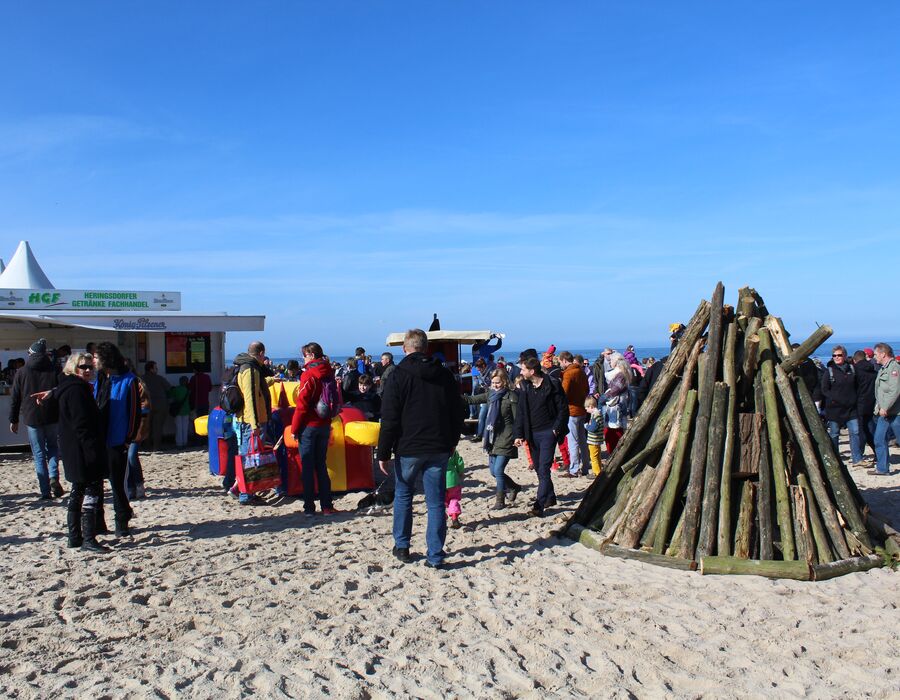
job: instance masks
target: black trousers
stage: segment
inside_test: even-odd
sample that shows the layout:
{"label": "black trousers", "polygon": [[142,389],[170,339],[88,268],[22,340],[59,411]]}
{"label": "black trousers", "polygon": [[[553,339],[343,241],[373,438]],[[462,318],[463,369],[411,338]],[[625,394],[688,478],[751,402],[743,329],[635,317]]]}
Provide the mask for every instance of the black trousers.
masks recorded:
{"label": "black trousers", "polygon": [[113,447],[107,447],[107,456],[115,517],[117,521],[126,522],[132,517],[132,513],[126,489],[127,459],[127,445]]}
{"label": "black trousers", "polygon": [[73,483],[71,489],[68,501],[68,512],[73,513],[80,517],[82,510],[87,511],[95,511],[102,507],[103,495],[103,485],[102,480],[95,480],[97,481]]}

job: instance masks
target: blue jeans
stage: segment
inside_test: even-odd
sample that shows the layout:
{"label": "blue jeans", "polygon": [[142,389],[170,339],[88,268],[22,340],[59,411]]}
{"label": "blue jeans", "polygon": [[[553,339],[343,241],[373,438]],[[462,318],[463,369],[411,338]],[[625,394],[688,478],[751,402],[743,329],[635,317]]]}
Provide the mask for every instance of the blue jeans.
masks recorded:
{"label": "blue jeans", "polygon": [[446,484],[446,471],[450,455],[446,452],[407,457],[399,456],[398,462],[394,503],[393,537],[397,548],[409,548],[412,528],[412,501],[417,475],[422,472],[427,514],[426,540],[428,561],[435,565],[443,563],[446,554],[443,549],[447,531],[445,506]]}
{"label": "blue jeans", "polygon": [[510,460],[510,456],[500,455],[490,455],[489,460],[489,467],[491,475],[495,477],[496,481],[496,491],[499,495],[505,492],[505,469]]}
{"label": "blue jeans", "polygon": [[484,433],[485,428],[488,409],[487,403],[481,404],[479,410],[477,427],[475,436],[478,438],[482,438]]}
{"label": "blue jeans", "polygon": [[590,468],[590,464],[587,446],[587,439],[586,426],[587,416],[570,416],[568,423],[569,432],[566,437],[568,445],[570,460],[570,473],[576,475],[583,472],[587,472]]}
{"label": "blue jeans", "polygon": [[551,466],[556,447],[556,437],[550,428],[543,430],[533,431],[532,436],[533,440],[529,444],[532,456],[539,481],[535,506],[541,513],[551,503],[557,501],[551,477]]}
{"label": "blue jeans", "polygon": [[[859,440],[859,427],[858,418],[847,419],[846,426],[848,430],[852,461],[854,463],[861,461],[862,457]],[[840,424],[836,421],[828,421],[828,431],[834,447],[835,453],[839,455],[838,444],[838,438],[840,431]]]}
{"label": "blue jeans", "polygon": [[891,430],[895,436],[900,435],[900,414],[886,417],[879,416],[875,428],[874,438],[876,459],[876,470],[881,473],[885,474],[890,472],[889,453],[889,434]]}
{"label": "blue jeans", "polygon": [[50,486],[50,479],[59,479],[58,458],[58,424],[54,423],[49,425],[39,426],[26,426],[29,440],[33,454],[36,473],[38,479],[41,496],[47,498],[51,497]]}
{"label": "blue jeans", "polygon": [[135,498],[137,485],[144,485],[144,478],[141,464],[138,453],[139,443],[133,442],[128,446],[127,459],[127,490],[130,499]]}
{"label": "blue jeans", "polygon": [[[254,430],[250,424],[237,421],[235,431],[237,442],[237,454],[242,458],[248,454],[250,445],[250,438]],[[241,504],[247,504],[251,502],[251,495],[241,492],[238,497]]]}
{"label": "blue jeans", "polygon": [[[327,471],[326,464],[327,449],[331,430],[330,424],[325,426],[306,426],[301,433],[299,443],[299,448],[302,470],[304,513],[315,513],[315,497],[318,496],[322,510],[333,508],[330,478]],[[316,484],[318,484],[318,494],[316,492]]]}

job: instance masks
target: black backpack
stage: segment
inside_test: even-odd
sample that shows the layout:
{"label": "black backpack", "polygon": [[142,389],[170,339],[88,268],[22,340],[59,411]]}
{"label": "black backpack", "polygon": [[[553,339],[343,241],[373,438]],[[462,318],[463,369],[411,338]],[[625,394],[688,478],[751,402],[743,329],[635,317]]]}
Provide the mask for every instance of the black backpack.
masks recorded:
{"label": "black backpack", "polygon": [[244,407],[244,400],[243,395],[237,383],[239,370],[235,367],[230,381],[223,383],[221,390],[219,404],[221,409],[227,413],[233,415],[242,412]]}

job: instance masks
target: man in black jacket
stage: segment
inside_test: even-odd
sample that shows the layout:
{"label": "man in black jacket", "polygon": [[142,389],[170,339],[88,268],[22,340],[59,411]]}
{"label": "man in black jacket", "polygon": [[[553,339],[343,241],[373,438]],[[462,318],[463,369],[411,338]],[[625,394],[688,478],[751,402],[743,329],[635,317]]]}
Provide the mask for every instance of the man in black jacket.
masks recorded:
{"label": "man in black jacket", "polygon": [[840,428],[846,425],[848,430],[852,461],[857,466],[862,460],[859,442],[858,395],[856,373],[853,366],[849,361],[845,347],[841,345],[835,345],[832,352],[832,360],[828,362],[826,370],[821,379],[821,388],[824,401],[825,417],[836,455],[839,454],[838,443]]}
{"label": "man in black jacket", "polygon": [[47,352],[46,341],[42,338],[31,345],[25,366],[18,370],[13,383],[9,421],[11,433],[18,433],[20,417],[25,424],[32,450],[42,500],[61,497],[64,492],[59,480],[58,455],[58,407],[55,400],[44,401],[39,406],[32,395],[54,389],[58,383],[56,367]]}
{"label": "man in black jacket", "polygon": [[442,568],[446,554],[443,549],[447,531],[445,505],[447,463],[458,443],[464,421],[464,405],[458,386],[451,373],[437,360],[424,354],[428,343],[425,331],[414,329],[406,332],[403,347],[406,357],[398,365],[384,388],[382,399],[382,417],[377,454],[381,471],[389,475],[389,461],[394,454],[397,458],[393,532],[395,557],[406,564],[412,559],[409,552],[412,524],[412,498],[417,476],[422,473],[428,516],[426,532],[427,552],[426,566]]}
{"label": "man in black jacket", "polygon": [[516,447],[523,447],[527,441],[539,480],[537,495],[530,514],[537,517],[542,517],[546,508],[556,505],[556,498],[551,478],[551,466],[556,446],[562,443],[568,431],[568,404],[561,386],[543,372],[541,364],[536,358],[528,358],[521,365],[522,380],[519,390],[519,404],[514,431]]}

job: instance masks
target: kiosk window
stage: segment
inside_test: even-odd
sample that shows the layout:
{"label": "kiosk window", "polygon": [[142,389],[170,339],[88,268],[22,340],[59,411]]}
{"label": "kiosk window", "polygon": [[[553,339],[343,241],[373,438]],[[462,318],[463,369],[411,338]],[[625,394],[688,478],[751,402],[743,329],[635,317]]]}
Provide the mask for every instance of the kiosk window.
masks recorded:
{"label": "kiosk window", "polygon": [[202,371],[209,372],[211,368],[210,333],[165,333],[166,362],[166,374],[188,373],[192,371],[194,363],[199,363]]}

